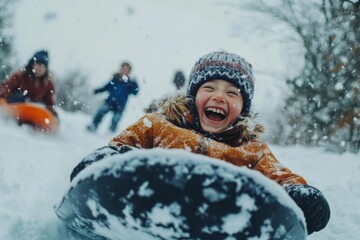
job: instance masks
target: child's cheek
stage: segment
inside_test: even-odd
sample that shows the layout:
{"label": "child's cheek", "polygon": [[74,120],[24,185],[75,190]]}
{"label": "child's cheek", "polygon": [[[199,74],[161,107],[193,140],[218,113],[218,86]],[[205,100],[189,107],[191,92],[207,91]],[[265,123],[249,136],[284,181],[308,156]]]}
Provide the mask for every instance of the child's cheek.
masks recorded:
{"label": "child's cheek", "polygon": [[206,97],[202,94],[198,94],[195,99],[195,104],[198,109],[200,109],[204,106],[206,99]]}
{"label": "child's cheek", "polygon": [[239,114],[242,110],[243,105],[240,103],[234,102],[230,104],[232,111],[237,112],[235,113],[239,112]]}

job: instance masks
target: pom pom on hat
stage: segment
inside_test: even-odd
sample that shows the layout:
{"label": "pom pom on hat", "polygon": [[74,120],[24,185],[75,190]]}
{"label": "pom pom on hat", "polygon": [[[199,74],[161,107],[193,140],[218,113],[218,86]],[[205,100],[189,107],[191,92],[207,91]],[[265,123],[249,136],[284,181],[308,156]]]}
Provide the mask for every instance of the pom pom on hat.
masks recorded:
{"label": "pom pom on hat", "polygon": [[48,66],[49,61],[48,52],[46,50],[43,50],[36,52],[32,58],[31,60],[35,63],[37,63],[44,64],[47,68]]}
{"label": "pom pom on hat", "polygon": [[205,55],[198,60],[192,70],[189,76],[189,81],[187,89],[187,95],[195,98],[197,91],[202,84],[213,79],[221,79],[230,82],[240,89],[242,95],[244,100],[244,107],[241,114],[247,115],[250,111],[251,103],[254,93],[254,77],[252,71],[252,65],[243,58],[236,54],[230,53],[223,51],[213,52]]}

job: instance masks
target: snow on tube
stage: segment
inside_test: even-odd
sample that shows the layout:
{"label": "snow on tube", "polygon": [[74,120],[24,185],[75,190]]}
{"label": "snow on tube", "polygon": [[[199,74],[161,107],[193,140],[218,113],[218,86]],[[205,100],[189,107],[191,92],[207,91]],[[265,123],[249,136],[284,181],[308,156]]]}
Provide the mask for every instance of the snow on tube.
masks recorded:
{"label": "snow on tube", "polygon": [[229,163],[202,155],[190,153],[183,150],[165,149],[154,149],[131,150],[127,153],[105,157],[99,161],[95,161],[76,175],[67,191],[55,209],[56,214],[71,228],[81,234],[92,239],[126,239],[171,240],[196,239],[207,240],[230,239],[234,240],[255,239],[288,239],[305,240],[307,235],[305,220],[301,210],[280,185],[269,179],[257,171],[242,167],[235,166]]}
{"label": "snow on tube", "polygon": [[33,103],[0,103],[0,110],[4,115],[14,119],[20,124],[28,124],[32,126],[37,129],[42,130],[49,132],[55,131],[58,127],[58,122],[55,116],[48,110],[41,105]]}

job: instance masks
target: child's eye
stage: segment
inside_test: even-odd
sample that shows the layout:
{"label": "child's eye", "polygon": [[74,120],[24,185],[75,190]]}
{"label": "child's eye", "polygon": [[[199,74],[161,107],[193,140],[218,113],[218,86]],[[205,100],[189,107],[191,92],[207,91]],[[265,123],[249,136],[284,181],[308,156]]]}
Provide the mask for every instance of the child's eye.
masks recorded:
{"label": "child's eye", "polygon": [[205,85],[204,84],[203,89],[207,90],[211,91],[209,90],[214,90],[214,87],[213,87],[209,85]]}
{"label": "child's eye", "polygon": [[232,96],[239,96],[239,92],[237,91],[228,91],[228,94]]}

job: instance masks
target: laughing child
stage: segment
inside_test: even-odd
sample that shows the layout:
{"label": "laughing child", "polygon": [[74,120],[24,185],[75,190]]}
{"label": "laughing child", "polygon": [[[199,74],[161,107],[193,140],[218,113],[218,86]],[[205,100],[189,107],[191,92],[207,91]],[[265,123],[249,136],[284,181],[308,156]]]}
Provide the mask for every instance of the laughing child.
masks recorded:
{"label": "laughing child", "polygon": [[152,148],[182,149],[195,153],[204,155],[231,163],[238,166],[244,166],[257,171],[280,184],[303,211],[307,224],[308,235],[324,228],[330,219],[330,209],[328,203],[322,193],[317,189],[307,184],[306,180],[299,175],[294,173],[280,163],[273,154],[267,145],[259,140],[259,134],[264,131],[261,125],[255,124],[254,128],[250,128],[250,123],[253,119],[251,112],[251,103],[254,93],[254,77],[252,71],[252,67],[246,60],[235,54],[224,52],[212,52],[202,57],[198,60],[190,73],[186,96],[180,95],[163,99],[158,102],[157,112],[147,114],[111,140],[109,145],[96,150],[84,158],[80,164],[74,169],[71,175],[71,180],[83,169],[93,162],[115,154],[120,154],[129,150],[140,148],[146,149]]}

